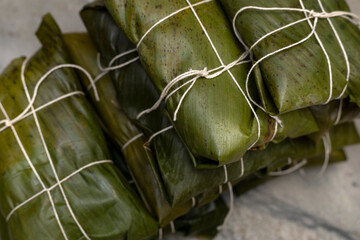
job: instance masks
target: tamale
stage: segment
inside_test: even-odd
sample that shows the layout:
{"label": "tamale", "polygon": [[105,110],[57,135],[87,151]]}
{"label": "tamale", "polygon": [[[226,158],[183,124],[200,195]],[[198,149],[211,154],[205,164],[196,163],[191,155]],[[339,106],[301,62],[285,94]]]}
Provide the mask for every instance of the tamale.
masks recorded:
{"label": "tamale", "polygon": [[[173,206],[185,201],[193,197],[207,189],[223,184],[226,179],[224,169],[220,169],[207,171],[194,169],[192,163],[192,159],[196,166],[197,160],[189,154],[187,150],[174,130],[170,130],[159,135],[152,140],[153,149],[169,200]],[[155,111],[151,115],[147,116],[140,120],[136,120],[136,116],[149,102],[154,101],[158,96],[150,80],[145,77],[146,75],[139,63],[135,62],[130,65],[110,72],[113,78],[118,94],[119,104],[122,110],[140,126],[147,137],[171,124],[160,110]],[[99,3],[94,3],[86,7],[81,13],[83,19],[93,40],[98,47],[101,54],[105,61],[109,62],[113,56],[130,49],[126,47],[130,44],[117,27],[104,7]],[[237,162],[228,166],[229,171],[228,176],[229,180],[236,178],[241,174],[242,169],[241,162]],[[253,164],[252,168],[244,170],[245,175],[263,166],[260,160],[259,162]],[[74,47],[74,52],[78,52],[85,43],[81,43]],[[91,57],[85,57],[84,61],[90,61]],[[114,129],[110,132],[122,132]],[[313,119],[312,114],[308,119]],[[98,80],[100,84],[104,80]],[[207,180],[212,178],[212,182]],[[123,44],[115,44],[119,42]],[[94,57],[92,61],[95,62]]]}
{"label": "tamale", "polygon": [[[159,173],[158,168],[151,152],[142,146],[146,141],[144,137],[140,137],[123,149],[124,159],[128,165],[130,172],[140,194],[149,209],[157,219],[162,227],[166,225],[172,220],[186,213],[191,207],[191,201],[186,202],[173,208],[170,205]],[[96,101],[94,92],[90,90],[90,96],[98,112],[105,130],[117,145],[118,148],[123,147],[127,142],[140,133],[138,129],[127,117],[122,111],[122,107],[116,97],[113,83],[109,75],[105,75],[101,80],[96,83],[96,88],[99,93],[100,101]],[[96,50],[87,34],[66,34],[64,38],[73,60],[73,62],[85,68],[94,77],[102,73],[96,64]],[[85,87],[89,86],[89,80],[83,76],[81,79]]]}
{"label": "tamale", "polygon": [[[142,1],[127,1],[109,0],[104,2],[115,21],[137,48],[141,62],[158,92],[162,92],[172,79],[192,69],[213,69],[234,61],[240,57],[244,51],[239,45],[233,34],[230,26],[219,5],[214,1],[191,1],[175,1],[170,4],[166,1],[149,4],[144,9]],[[178,134],[189,150],[199,162],[198,166],[205,167],[216,167],[240,160],[243,155],[250,147],[262,145],[272,140],[275,131],[278,127],[274,119],[265,114],[261,110],[253,108],[242,91],[246,75],[249,69],[249,64],[241,64],[223,72],[216,77],[210,79],[200,78],[193,84],[191,89],[180,88],[166,101],[166,111],[171,120],[177,111],[177,120],[172,122]],[[317,131],[317,125],[304,109],[304,120],[309,121],[305,128],[288,128],[292,130]],[[136,114],[140,121],[147,116]],[[180,102],[182,106],[177,110]],[[180,87],[182,82],[175,86]],[[299,132],[293,135],[300,136]]]}
{"label": "tamale", "polygon": [[[223,169],[203,171],[195,169],[187,150],[184,146],[174,130],[171,130],[153,139],[155,147],[154,151],[161,174],[158,179],[163,179],[168,194],[168,198],[173,206],[186,201],[209,188],[222,184],[225,178]],[[118,77],[113,82],[123,85],[122,90],[118,95],[126,95],[119,97],[119,104],[124,111],[133,116],[140,111],[142,106],[148,102],[148,99],[138,98],[144,95],[138,92],[135,95],[136,89],[141,89],[146,92],[148,97],[154,99],[151,88],[152,84],[148,79],[144,78],[142,74],[146,75],[139,63],[134,63],[130,66],[128,66],[121,71],[110,72]],[[117,45],[110,43],[110,35],[115,42],[118,36],[122,37],[121,32],[112,29],[117,28],[106,9],[92,5],[84,9],[81,14],[88,29],[94,40],[102,49],[110,48]],[[152,114],[152,118],[146,118],[137,124],[146,132],[151,134],[170,124],[166,117],[161,114]],[[114,49],[106,56],[111,57]],[[210,177],[214,181],[207,181]],[[97,83],[102,84],[103,79]],[[78,53],[80,46],[76,48]],[[103,36],[100,38],[96,36]]]}
{"label": "tamale", "polygon": [[[2,192],[0,196],[0,211],[6,219],[11,239],[146,239],[156,234],[158,227],[156,222],[147,211],[140,200],[130,187],[126,180],[109,159],[109,154],[105,140],[93,110],[85,98],[75,72],[67,65],[60,69],[58,65],[70,63],[60,30],[50,15],[46,14],[36,34],[42,45],[41,49],[24,64],[24,58],[15,59],[0,76],[0,121],[5,124],[1,125],[0,134],[0,188]],[[24,69],[24,79],[20,76]]]}
{"label": "tamale", "polygon": [[[231,22],[239,11],[235,21],[236,29],[245,45],[250,48],[254,67],[253,75],[256,79],[252,80],[257,85],[260,96],[260,104],[271,114],[278,114],[314,105],[326,103],[337,98],[348,96],[359,105],[360,87],[360,51],[358,47],[360,40],[360,29],[352,22],[356,21],[355,16],[343,13],[350,12],[345,0],[277,0],[273,1],[261,0],[220,0]],[[338,16],[327,18],[328,14],[336,11],[344,11]],[[251,8],[251,6],[267,8],[264,10]],[[282,49],[283,50],[267,57],[265,56]],[[272,34],[269,33],[281,28],[285,28]],[[325,16],[317,17],[316,13],[321,13]],[[281,8],[275,11],[268,8]],[[269,35],[258,42],[265,34]],[[311,30],[314,25],[315,33]],[[241,10],[245,7],[249,8],[245,10]],[[292,47],[286,49],[287,45]],[[284,8],[298,9],[294,10]]]}

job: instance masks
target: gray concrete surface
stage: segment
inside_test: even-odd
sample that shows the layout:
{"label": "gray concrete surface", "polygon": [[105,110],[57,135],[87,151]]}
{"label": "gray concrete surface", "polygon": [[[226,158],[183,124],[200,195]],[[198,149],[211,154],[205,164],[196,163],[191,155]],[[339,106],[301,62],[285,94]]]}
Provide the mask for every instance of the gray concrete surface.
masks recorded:
{"label": "gray concrete surface", "polygon": [[[360,240],[360,145],[347,148],[349,162],[331,166],[323,177],[319,179],[315,177],[320,168],[315,168],[307,171],[307,176],[303,177],[297,173],[276,179],[253,190],[235,201],[235,208],[225,229],[217,236],[216,240],[311,240],[319,239],[323,240]],[[47,12],[51,12],[64,32],[85,30],[77,13],[88,0],[61,1],[57,0],[0,0],[0,72],[13,58],[23,55],[30,56],[39,46],[34,34],[41,20],[41,16]],[[360,0],[348,0],[354,12],[360,15]],[[178,235],[166,237],[167,240],[178,240],[186,238]]]}

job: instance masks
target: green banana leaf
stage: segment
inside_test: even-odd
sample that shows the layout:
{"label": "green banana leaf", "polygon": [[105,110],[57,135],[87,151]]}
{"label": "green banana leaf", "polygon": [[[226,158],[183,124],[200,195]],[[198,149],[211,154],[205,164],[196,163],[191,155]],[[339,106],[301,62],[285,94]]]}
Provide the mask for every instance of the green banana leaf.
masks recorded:
{"label": "green banana leaf", "polygon": [[[160,135],[154,139],[155,150],[157,159],[164,184],[167,188],[168,195],[175,207],[177,203],[189,198],[194,195],[191,191],[198,189],[198,193],[204,191],[208,185],[217,186],[223,183],[224,179],[224,172],[221,168],[217,172],[193,169],[190,158],[187,162],[186,151],[173,130]],[[128,44],[115,44],[124,38],[113,23],[111,19],[101,5],[97,3],[87,6],[81,13],[82,17],[95,43],[98,47],[103,58],[105,58],[104,62],[108,62],[116,55],[127,50]],[[145,77],[135,77],[141,73],[141,66],[134,63],[133,64],[121,70],[111,72],[115,83],[120,86],[115,89],[123,89],[119,93],[118,98],[122,109],[134,120],[137,113],[143,109],[143,105],[149,103],[149,98],[154,91],[149,82]],[[168,126],[169,123],[159,109],[158,114],[153,113],[151,117],[146,117],[137,123],[149,135],[156,131]],[[267,162],[263,156],[259,156],[260,161],[247,161],[245,166],[250,165],[249,171],[245,170],[245,175],[255,171],[272,162]],[[238,162],[236,165],[229,165],[229,179],[236,179],[241,173],[241,166]],[[177,154],[169,154],[169,156],[178,156],[173,163],[174,157],[166,158],[161,156],[172,151],[159,151],[158,149],[169,148],[169,142],[171,142],[170,147],[179,146],[175,152]],[[68,45],[74,45],[77,53],[81,49],[80,45],[86,45],[83,43],[78,45],[70,44]],[[88,62],[90,58],[94,62],[95,57],[86,57]],[[214,180],[212,182],[208,181],[209,177]],[[176,198],[176,196],[187,196],[180,198]],[[146,92],[147,99],[143,99]],[[218,195],[217,191],[214,196]],[[155,142],[159,142],[158,146]],[[265,163],[261,162],[265,160]]]}
{"label": "green banana leaf", "polygon": [[[245,64],[234,67],[213,79],[200,78],[186,96],[179,111],[177,120],[172,122],[179,136],[196,160],[196,167],[216,167],[238,161],[257,139],[258,133],[258,124],[248,103],[236,84],[244,88],[245,78],[250,66]],[[158,92],[162,91],[171,79],[191,69],[212,69],[221,65],[219,60],[191,9],[187,8],[174,15],[152,29],[137,49],[142,63]],[[179,9],[188,7],[186,1],[174,1],[170,4],[164,0],[148,4],[145,9],[142,1],[108,0],[104,2],[115,21],[122,29],[133,44],[137,44],[145,33],[158,21]],[[219,5],[214,1],[192,1],[196,12],[203,23],[220,54],[223,62],[228,63],[238,59],[244,50],[240,47],[232,32],[231,28]],[[318,130],[317,125],[308,109],[302,112],[294,113],[282,117],[296,119],[300,114],[304,120],[304,127],[297,127],[284,125],[284,129],[279,131],[279,135],[285,135],[283,131],[289,131],[287,136],[302,136]],[[275,127],[275,120],[258,109],[254,109],[259,117],[261,134],[256,146],[262,146],[273,138]],[[169,99],[166,104],[167,115],[172,119],[179,102],[186,90],[182,88]],[[141,110],[148,108],[160,97],[157,97],[143,106]],[[128,43],[123,43],[123,50],[127,49]],[[140,120],[147,118],[145,114]],[[135,117],[141,112],[136,112]]]}
{"label": "green banana leaf", "polygon": [[[263,171],[266,175],[271,173],[275,171],[283,171],[292,167],[301,162],[301,160],[305,160],[305,159],[293,160],[292,160],[290,164],[289,161],[290,159],[285,160],[284,158],[284,160],[275,162],[270,165],[266,168],[265,172],[263,168]],[[332,163],[337,163],[342,162],[347,160],[345,152],[342,150],[333,150],[329,155],[329,163],[334,164]],[[323,165],[325,156],[325,154],[324,153],[317,156],[310,157],[306,158],[306,164],[304,167],[315,166],[319,166]]]}
{"label": "green banana leaf", "polygon": [[[276,179],[275,178],[268,175],[271,171],[275,169],[276,168],[266,168],[258,172],[247,177],[233,187],[234,193],[238,196],[242,195],[255,188],[261,185],[274,179]],[[336,150],[332,151],[329,157],[329,163],[332,164],[341,162],[346,161],[346,155],[344,151],[345,150]],[[310,158],[307,158],[308,162],[304,167],[305,169],[310,167],[323,165],[324,157],[322,154],[322,156],[318,156]],[[286,164],[285,161],[283,167],[287,166],[287,162]]]}
{"label": "green banana leaf", "polygon": [[[261,185],[274,179],[276,178],[272,177],[271,177],[267,174],[270,173],[269,168],[265,168],[253,174],[248,176],[240,182],[239,183],[235,183],[233,187],[233,190],[236,195],[236,196],[240,196],[257,187]],[[344,161],[346,161],[346,155],[344,151],[342,150],[335,150],[330,153],[329,163],[332,164]],[[308,158],[308,163],[303,167],[306,168],[313,166],[318,166],[322,165],[324,160],[324,156],[318,156],[316,157]],[[283,167],[287,166],[287,165],[286,161]]]}
{"label": "green banana leaf", "polygon": [[109,150],[111,158],[116,166],[121,172],[131,185],[132,182],[134,182],[132,178],[132,176],[127,164],[126,163],[124,159],[124,157],[121,150],[118,147],[112,140],[108,139],[107,138],[107,143]]}
{"label": "green banana leaf", "polygon": [[[243,193],[252,188],[261,184],[263,181],[257,181],[258,178],[263,178],[270,172],[278,168],[281,168],[288,165],[288,158],[293,159],[295,163],[305,158],[307,159],[307,163],[304,167],[324,164],[323,163],[325,156],[324,145],[322,141],[314,142],[308,136],[295,139],[288,139],[278,144],[270,144],[267,149],[263,151],[265,156],[269,156],[271,158],[275,154],[269,151],[275,152],[276,158],[270,160],[268,165],[254,174],[248,175],[232,182],[235,186],[235,192]],[[335,163],[345,161],[346,157],[344,153],[341,149],[346,146],[360,143],[360,138],[354,123],[350,122],[343,123],[334,127],[329,131],[332,148],[332,152],[330,155],[329,163]],[[263,180],[267,182],[267,178]],[[246,163],[245,159],[243,163]]]}
{"label": "green banana leaf", "polygon": [[194,235],[201,239],[213,239],[218,232],[217,227],[223,224],[225,218],[229,210],[225,202],[222,197],[220,197],[214,201],[203,206],[194,208],[188,213],[175,221],[175,226],[177,231],[182,232],[187,236]]}
{"label": "green banana leaf", "polygon": [[[154,153],[156,153],[157,160],[163,181],[166,187],[169,199],[173,206],[175,206],[182,202],[186,201],[207,189],[217,186],[223,183],[225,178],[223,169],[203,170],[195,169],[190,158],[187,150],[180,140],[176,133],[172,130],[160,135],[154,139]],[[114,70],[113,74],[118,74],[118,77],[114,80],[123,86],[120,94],[119,100],[125,112],[132,116],[136,115],[136,112],[141,111],[141,104],[149,102],[147,99],[138,98],[144,95],[142,93],[132,94],[138,89],[149,90],[147,95],[151,97],[151,85],[145,83],[152,83],[141,77],[140,73],[144,73],[139,63],[135,63],[123,69],[123,73]],[[106,11],[106,9],[92,5],[84,9],[81,14],[84,21],[98,46],[103,49],[109,48],[116,45],[108,42],[110,37],[117,39],[114,29],[112,27],[117,28],[110,16]],[[159,113],[150,118],[145,118],[140,124],[145,132],[153,133],[171,124],[163,114]],[[106,55],[110,58],[116,53]],[[214,181],[207,181],[210,177]],[[241,165],[236,163],[238,169]],[[102,84],[102,79],[98,84]],[[93,23],[97,26],[91,25]]]}
{"label": "green banana leaf", "polygon": [[[161,174],[161,178],[164,183],[170,203],[174,206],[186,201],[207,189],[211,189],[224,183],[225,173],[223,169],[203,170],[194,168],[192,162],[193,159],[173,129],[156,137],[153,141],[153,148]],[[111,72],[117,89],[120,89],[118,96],[119,101],[125,113],[136,122],[136,116],[150,101],[155,101],[158,96],[153,87],[151,82],[148,80],[139,63],[134,63],[122,69]],[[112,57],[127,50],[128,43],[123,35],[119,30],[104,7],[99,3],[95,3],[86,7],[81,13],[82,17],[89,32],[106,62],[110,61]],[[147,136],[170,125],[170,123],[162,112],[159,110],[148,116],[144,117],[142,120],[137,122]],[[236,179],[241,173],[241,162],[228,165],[229,173],[229,179]],[[253,168],[245,170],[246,173],[255,171],[262,166],[260,162],[252,165]],[[79,52],[80,46],[76,46],[73,51]],[[124,42],[124,44],[115,44],[118,42]],[[87,61],[92,57],[86,57]],[[207,180],[212,178],[212,182]]]}
{"label": "green banana leaf", "polygon": [[[338,150],[336,150],[332,151],[329,157],[329,163],[333,164],[342,162],[347,161],[347,157],[345,151],[342,149]],[[308,162],[305,167],[308,168],[308,167],[321,166],[324,162],[324,154],[319,155],[314,157],[307,158]]]}
{"label": "green banana leaf", "polygon": [[[330,79],[328,62],[324,53],[315,36],[300,44],[272,56],[259,63],[254,70],[255,81],[257,85],[261,101],[267,112],[274,114],[282,113],[327,102],[330,95]],[[246,45],[250,47],[259,39],[266,34],[279,28],[305,18],[304,12],[278,11],[265,11],[249,9],[239,14],[236,20],[236,28]],[[360,40],[360,31],[352,22],[340,17],[330,19],[339,35],[349,59],[351,72],[349,86],[344,96],[350,95],[350,99],[360,105],[360,56],[359,44]],[[327,19],[319,18],[317,24],[316,31],[325,48],[330,60],[333,78],[333,92],[331,99],[339,97],[346,84],[347,67],[344,55],[339,43]],[[264,39],[250,52],[254,62],[268,54],[302,40],[312,32],[307,20],[283,30]],[[237,11],[246,6],[293,8],[301,8],[300,2],[296,0],[276,0],[272,1],[262,0],[220,0],[231,22]],[[320,0],[326,12],[339,11],[349,11],[349,8],[344,0]],[[317,0],[307,0],[303,2],[306,9],[322,12]],[[314,24],[314,18],[310,21]]]}
{"label": "green banana leaf", "polygon": [[[2,192],[0,196],[0,211],[7,219],[10,239],[83,239],[86,234],[88,239],[146,239],[156,234],[158,227],[157,223],[149,214],[124,177],[110,161],[98,162],[110,158],[106,143],[93,110],[83,95],[74,95],[36,111],[36,117],[31,115],[15,123],[10,128],[7,123],[0,133],[0,188]],[[48,76],[39,87],[35,98],[35,87],[39,80],[47,71],[60,64],[70,63],[59,28],[50,14],[45,16],[36,34],[43,47],[30,58],[25,71],[25,83],[31,97],[35,99],[33,106],[35,110],[57,98],[76,91],[81,91],[81,87],[74,71],[69,68],[58,69]],[[0,76],[0,96],[1,108],[0,119],[5,119],[6,115],[11,119],[16,118],[29,104],[20,76],[20,69],[25,59],[19,58],[12,61]],[[71,176],[77,170],[81,171]],[[44,135],[43,141],[40,132]]]}
{"label": "green banana leaf", "polygon": [[[155,154],[162,178],[171,204],[175,206],[202,192],[206,189],[210,189],[223,183],[225,178],[223,169],[211,170],[197,170],[193,168],[188,153],[177,136],[175,131],[171,130],[158,136],[153,140],[154,146],[153,151]],[[134,63],[124,68],[111,72],[115,83],[121,91],[118,91],[118,98],[125,113],[136,122],[135,116],[151,101],[151,96],[153,101],[158,97],[148,79],[143,76],[144,72],[138,63]],[[102,56],[105,58],[105,62],[109,62],[113,56],[128,50],[128,43],[125,38],[115,25],[113,21],[107,13],[101,3],[95,3],[86,7],[81,13],[83,19],[95,43],[98,47]],[[138,124],[148,136],[157,131],[170,125],[165,116],[159,110],[148,117],[143,118]],[[267,159],[260,155],[253,162],[250,158],[245,164],[245,175],[249,174],[265,166],[270,163]],[[228,165],[229,175],[229,180],[237,179],[241,173],[241,162]],[[79,52],[79,50],[83,44],[74,45],[74,51]],[[86,61],[91,58],[94,62],[94,57],[85,57]],[[112,132],[119,132],[116,128]],[[299,128],[303,126],[300,122]],[[121,42],[125,44],[115,44]],[[212,182],[207,180],[212,178]],[[142,97],[146,94],[146,98]],[[298,117],[300,115],[292,115]]]}
{"label": "green banana leaf", "polygon": [[[138,190],[148,208],[158,220],[162,228],[172,220],[184,214],[190,209],[192,205],[191,201],[186,202],[173,208],[169,204],[159,172],[155,161],[151,152],[142,146],[147,142],[143,136],[129,145],[123,151],[124,159],[128,166]],[[100,101],[96,101],[94,91],[89,91],[92,101],[102,121],[104,129],[117,145],[117,147],[121,147],[132,138],[140,133],[138,129],[126,116],[123,112],[122,107],[116,97],[113,83],[109,75],[105,75],[101,80],[97,82],[96,87],[99,93]],[[87,34],[65,34],[64,38],[74,63],[84,67],[94,77],[101,73],[96,63],[97,51]],[[82,76],[81,80],[86,87],[90,84],[88,79]]]}
{"label": "green banana leaf", "polygon": [[[319,131],[310,135],[310,137],[315,141],[319,141],[326,131],[327,131],[333,126],[338,123],[350,122],[358,118],[360,112],[360,108],[356,104],[351,102],[347,97],[346,99],[333,101],[326,105],[319,105],[311,107],[310,109],[315,118],[317,122],[319,127]],[[339,112],[339,108],[342,110]],[[340,117],[338,116],[340,113]]]}
{"label": "green banana leaf", "polygon": [[9,238],[7,226],[6,221],[2,214],[0,214],[0,240],[7,240],[11,239]]}

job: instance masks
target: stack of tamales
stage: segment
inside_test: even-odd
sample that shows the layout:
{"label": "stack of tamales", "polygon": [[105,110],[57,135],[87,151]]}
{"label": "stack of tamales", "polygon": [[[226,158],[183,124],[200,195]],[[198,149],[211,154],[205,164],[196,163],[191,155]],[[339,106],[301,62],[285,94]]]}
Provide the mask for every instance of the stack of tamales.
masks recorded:
{"label": "stack of tamales", "polygon": [[176,231],[212,239],[226,222],[232,200],[229,207],[220,195],[227,189],[240,194],[274,177],[289,174],[307,166],[322,166],[319,175],[323,175],[328,164],[346,161],[343,147],[360,142],[360,138],[353,122],[360,113],[360,47],[359,18],[351,14],[344,0],[286,0],[266,1],[231,0],[175,1],[108,0],[90,3],[79,12],[88,32],[62,34],[51,15],[45,15],[36,35],[43,46],[30,59],[20,58],[13,60],[0,76],[0,240],[43,239],[154,239]]}

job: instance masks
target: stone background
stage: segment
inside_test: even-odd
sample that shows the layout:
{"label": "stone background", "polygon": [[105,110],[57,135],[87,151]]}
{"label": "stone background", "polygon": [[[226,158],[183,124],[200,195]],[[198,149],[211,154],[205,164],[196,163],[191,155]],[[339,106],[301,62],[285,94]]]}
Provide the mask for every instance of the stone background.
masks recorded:
{"label": "stone background", "polygon": [[[230,218],[225,230],[217,236],[215,240],[317,240],[338,240],[342,239],[351,240],[360,240],[360,146],[347,147],[349,162],[331,166],[323,177],[319,179],[315,176],[319,168],[307,170],[307,175],[303,177],[297,173],[276,179],[259,187],[236,199],[234,211]],[[43,15],[48,12],[52,13],[64,32],[79,31],[85,30],[77,13],[88,0],[61,1],[57,0],[0,0],[0,72],[13,58],[23,55],[30,56],[40,46],[34,35]],[[353,12],[360,14],[360,0],[348,0]],[[185,238],[180,235],[166,237],[167,240],[180,240]],[[196,238],[187,238],[193,240]]]}

